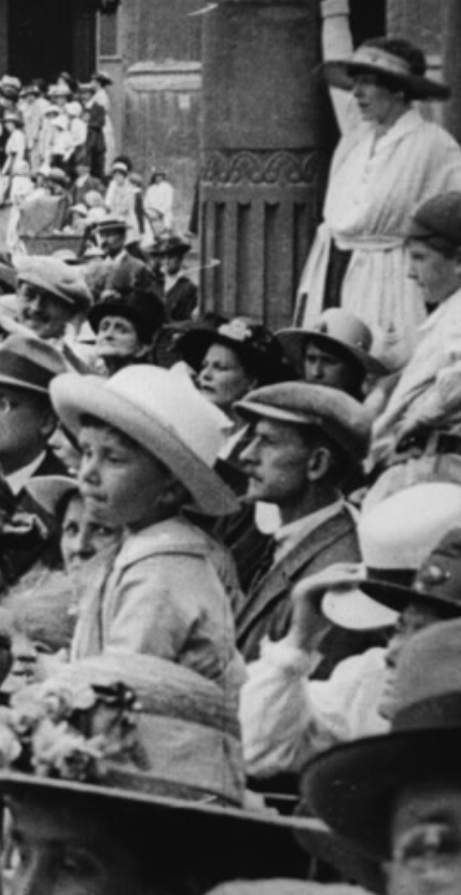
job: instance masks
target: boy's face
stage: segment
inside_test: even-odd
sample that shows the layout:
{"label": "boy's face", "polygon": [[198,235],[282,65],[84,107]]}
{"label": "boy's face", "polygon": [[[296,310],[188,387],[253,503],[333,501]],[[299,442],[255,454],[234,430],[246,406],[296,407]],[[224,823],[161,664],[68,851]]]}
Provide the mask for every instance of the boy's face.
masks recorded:
{"label": "boy's face", "polygon": [[102,524],[126,526],[135,530],[157,521],[159,517],[157,502],[171,482],[171,478],[162,464],[129,439],[108,426],[84,425],[80,431],[79,444],[82,454],[79,475],[79,487],[92,518]]}

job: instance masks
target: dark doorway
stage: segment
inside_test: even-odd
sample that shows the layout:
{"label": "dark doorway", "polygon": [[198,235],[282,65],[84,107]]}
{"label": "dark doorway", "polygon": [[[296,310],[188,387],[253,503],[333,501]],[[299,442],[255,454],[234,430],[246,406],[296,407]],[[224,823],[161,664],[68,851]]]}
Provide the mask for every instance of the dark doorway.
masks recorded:
{"label": "dark doorway", "polygon": [[95,64],[96,46],[96,28],[94,6],[87,0],[14,0],[10,0],[8,14],[8,71],[26,82],[35,77],[42,77],[49,81],[53,81],[61,70],[69,71],[82,80],[89,77]]}
{"label": "dark doorway", "polygon": [[372,3],[368,0],[352,0],[351,5],[351,24],[354,40],[354,45],[357,47],[365,40],[373,37],[384,36],[386,32],[386,0],[376,0]]}

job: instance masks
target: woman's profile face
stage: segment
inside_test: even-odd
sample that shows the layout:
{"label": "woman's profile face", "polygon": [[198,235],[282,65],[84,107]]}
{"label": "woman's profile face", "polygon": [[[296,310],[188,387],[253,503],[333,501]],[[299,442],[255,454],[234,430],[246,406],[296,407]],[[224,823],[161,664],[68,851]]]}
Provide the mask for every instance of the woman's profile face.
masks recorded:
{"label": "woman's profile face", "polygon": [[210,346],[203,359],[197,382],[198,388],[209,401],[225,411],[230,409],[233,403],[241,399],[251,388],[257,386],[253,376],[246,370],[236,352],[232,348],[216,343]]}
{"label": "woman's profile face", "polygon": [[352,91],[363,119],[370,122],[383,125],[389,120],[394,118],[396,108],[401,105],[401,94],[397,94],[380,85],[375,75],[368,73],[356,74],[353,78],[353,87]]}

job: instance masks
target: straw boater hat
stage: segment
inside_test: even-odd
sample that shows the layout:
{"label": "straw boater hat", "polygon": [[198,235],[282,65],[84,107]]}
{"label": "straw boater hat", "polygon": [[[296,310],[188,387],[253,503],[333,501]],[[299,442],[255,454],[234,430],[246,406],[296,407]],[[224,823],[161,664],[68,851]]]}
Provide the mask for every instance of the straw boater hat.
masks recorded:
{"label": "straw boater hat", "polygon": [[[461,698],[461,621],[451,621],[434,625],[413,637],[404,649],[399,661],[395,687],[396,709],[390,734],[360,739],[321,753],[307,765],[302,778],[303,807],[328,823],[332,829],[370,856],[379,859],[389,859],[391,811],[396,795],[411,782],[427,782],[442,778],[460,782],[461,724],[460,706]],[[461,584],[458,567],[458,589]]]}
{"label": "straw boater hat", "polygon": [[[39,685],[24,689],[13,698],[14,715],[7,726],[7,711],[2,716],[0,791],[6,798],[37,797],[53,808],[64,800],[69,809],[103,812],[133,832],[139,845],[155,843],[155,865],[207,869],[213,882],[238,874],[246,875],[245,870],[280,863],[279,851],[292,858],[296,851],[292,833],[294,829],[311,830],[321,825],[298,819],[279,818],[264,811],[244,810],[244,772],[238,723],[220,687],[190,669],[160,658],[143,655],[120,656],[106,654],[63,667],[63,671]],[[20,721],[29,718],[26,738]]]}
{"label": "straw boater hat", "polygon": [[[416,100],[434,99],[445,100],[450,96],[450,91],[447,85],[431,80],[424,76],[425,60],[421,53],[421,60],[423,67],[423,73],[415,73],[407,59],[386,47],[369,42],[361,45],[349,59],[342,59],[330,60],[322,64],[321,69],[331,86],[346,90],[352,90],[354,75],[366,72],[385,76],[388,81],[392,81],[396,86],[406,90],[411,97]],[[414,45],[408,45],[415,49]]]}
{"label": "straw boater hat", "polygon": [[221,344],[232,349],[245,365],[253,371],[262,385],[293,378],[293,372],[285,360],[279,344],[273,335],[263,326],[243,317],[237,317],[216,327],[207,326],[194,327],[178,339],[175,346],[180,356],[195,370],[199,370],[206,353],[213,344]]}
{"label": "straw boater hat", "polygon": [[322,613],[333,622],[346,629],[370,629],[384,627],[393,623],[415,593],[412,585],[417,572],[444,535],[461,522],[461,487],[453,483],[431,482],[409,487],[383,501],[366,514],[361,517],[358,527],[358,534],[364,565],[362,570],[363,576],[359,586],[349,589],[339,587],[326,592],[322,602]]}
{"label": "straw boater hat", "polygon": [[81,415],[92,415],[125,434],[166,465],[190,493],[198,508],[207,514],[220,515],[235,511],[237,504],[232,494],[213,469],[226,435],[227,419],[219,410],[203,398],[188,377],[145,364],[127,367],[106,381],[99,377],[67,374],[56,379],[51,388],[52,401],[61,420],[72,433],[79,434]]}
{"label": "straw boater hat", "polygon": [[354,399],[348,395],[330,387],[297,382],[286,382],[263,387],[248,393],[244,400],[236,403],[236,409],[241,416],[251,422],[262,418],[271,420],[275,422],[295,424],[299,426],[316,426],[322,430],[352,459],[358,460],[367,454],[370,432],[369,421],[361,405]]}
{"label": "straw boater hat", "polygon": [[371,332],[364,322],[351,313],[339,308],[332,308],[323,312],[320,316],[317,323],[309,330],[294,328],[283,329],[276,333],[276,337],[279,341],[290,363],[302,374],[305,348],[307,344],[311,342],[360,367],[364,374],[369,373],[382,376],[387,374],[386,368],[376,359],[371,354],[373,337]]}

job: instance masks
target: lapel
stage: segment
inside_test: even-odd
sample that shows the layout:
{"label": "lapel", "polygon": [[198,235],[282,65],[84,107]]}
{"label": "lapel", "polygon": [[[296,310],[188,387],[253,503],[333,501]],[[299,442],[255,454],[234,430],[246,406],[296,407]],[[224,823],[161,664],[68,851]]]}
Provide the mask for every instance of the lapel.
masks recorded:
{"label": "lapel", "polygon": [[261,580],[257,582],[255,589],[251,589],[238,614],[236,621],[239,638],[245,634],[253,625],[256,620],[281,599],[285,599],[298,577],[300,571],[308,566],[315,559],[317,555],[353,530],[354,526],[351,517],[343,508],[339,513],[327,520],[304,538],[284,557],[266,573]]}

